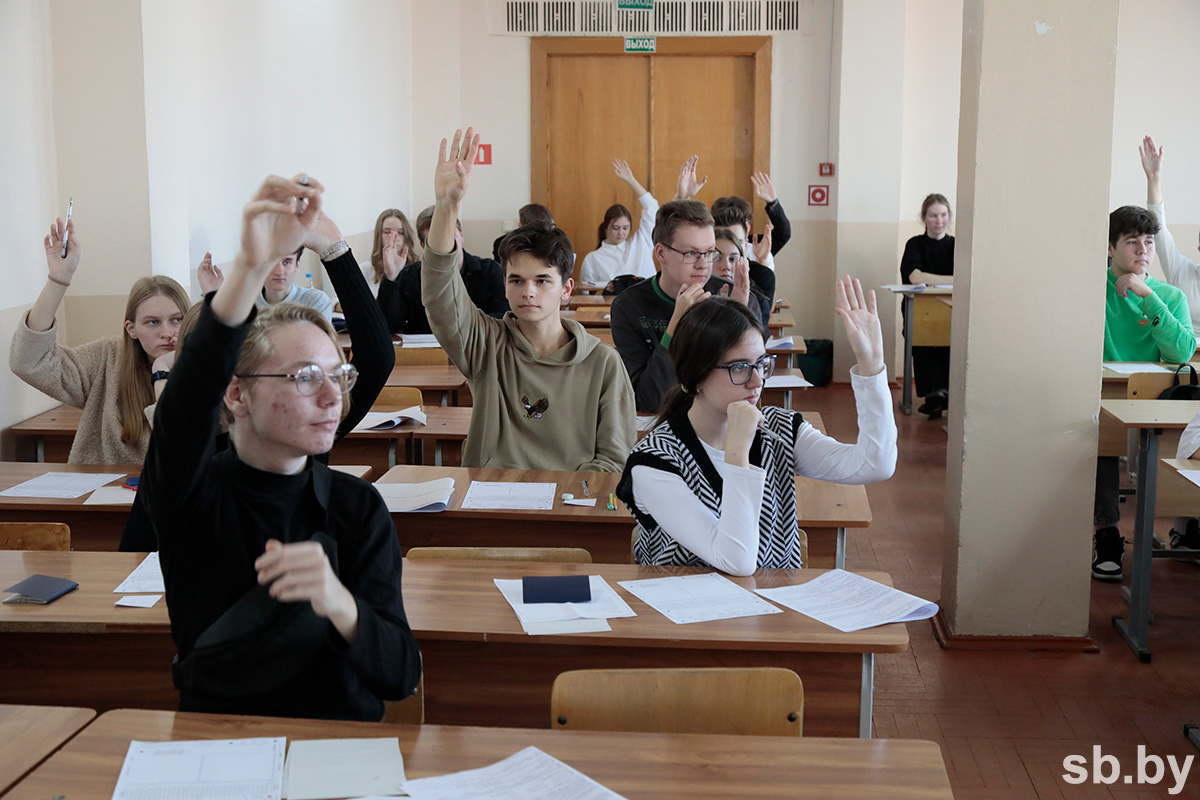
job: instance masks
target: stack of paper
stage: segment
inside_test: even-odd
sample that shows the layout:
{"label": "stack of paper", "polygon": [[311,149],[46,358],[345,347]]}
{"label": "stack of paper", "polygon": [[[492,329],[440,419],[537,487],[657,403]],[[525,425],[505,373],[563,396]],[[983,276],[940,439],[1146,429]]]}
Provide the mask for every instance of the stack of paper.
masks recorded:
{"label": "stack of paper", "polygon": [[309,740],[292,741],[288,749],[284,773],[284,796],[289,800],[320,800],[335,798],[369,796],[393,796],[401,792],[406,779],[402,755],[396,737],[374,738]]}
{"label": "stack of paper", "polygon": [[402,347],[407,348],[433,349],[441,346],[433,333],[428,334],[404,334],[402,338]]}
{"label": "stack of paper", "polygon": [[440,512],[447,508],[454,491],[454,479],[449,477],[421,483],[377,483],[373,484],[384,500],[389,512]]}
{"label": "stack of paper", "polygon": [[1124,362],[1104,361],[1103,367],[1122,375],[1131,375],[1137,373],[1149,373],[1153,372],[1162,373],[1174,373],[1175,369],[1158,363],[1150,362]]}
{"label": "stack of paper", "polygon": [[675,623],[680,624],[777,613],[784,612],[715,572],[672,577],[618,582],[621,586]]}
{"label": "stack of paper", "polygon": [[85,505],[131,505],[136,495],[136,491],[133,487],[119,486],[102,486],[91,493],[84,502]]}
{"label": "stack of paper", "polygon": [[622,796],[615,793],[568,765],[534,747],[527,747],[512,756],[488,767],[406,782],[404,789],[413,800],[559,800],[569,798],[576,800],[622,800]]}
{"label": "stack of paper", "polygon": [[814,385],[805,379],[802,374],[788,374],[787,373],[773,375],[765,381],[765,388],[806,388]]}
{"label": "stack of paper", "polygon": [[378,430],[388,430],[399,426],[410,420],[417,424],[425,425],[427,420],[426,416],[419,406],[415,406],[397,411],[368,412],[358,424],[354,427],[353,431]]}
{"label": "stack of paper", "polygon": [[601,575],[588,576],[592,600],[588,602],[568,603],[542,603],[528,604],[523,601],[523,585],[520,579],[494,579],[495,584],[517,615],[525,631],[532,635],[603,631],[612,630],[606,620],[610,618],[633,617],[637,615],[629,606],[607,583]]}
{"label": "stack of paper", "polygon": [[117,479],[125,477],[123,473],[80,473],[49,472],[23,482],[4,491],[0,491],[0,495],[14,497],[27,497],[57,499],[70,499],[80,497]]}
{"label": "stack of paper", "polygon": [[239,798],[243,800],[281,800],[285,745],[285,737],[228,740],[145,742],[135,740],[131,742],[113,794],[113,800],[141,800],[145,798]]}
{"label": "stack of paper", "polygon": [[795,344],[793,336],[775,338],[773,337],[768,339],[765,344],[765,349],[769,351],[773,349],[793,348]]}
{"label": "stack of paper", "polygon": [[114,605],[126,607],[150,608],[160,600],[165,589],[158,552],[152,552],[134,569],[119,586],[114,589],[113,593],[137,595],[122,597]]}
{"label": "stack of paper", "polygon": [[461,506],[464,509],[535,510],[550,510],[554,508],[555,492],[557,487],[556,483],[494,482],[472,481]]}
{"label": "stack of paper", "polygon": [[842,570],[834,570],[804,584],[756,590],[761,595],[846,633],[895,622],[906,622],[931,618],[938,612],[937,604],[884,585],[859,575]]}

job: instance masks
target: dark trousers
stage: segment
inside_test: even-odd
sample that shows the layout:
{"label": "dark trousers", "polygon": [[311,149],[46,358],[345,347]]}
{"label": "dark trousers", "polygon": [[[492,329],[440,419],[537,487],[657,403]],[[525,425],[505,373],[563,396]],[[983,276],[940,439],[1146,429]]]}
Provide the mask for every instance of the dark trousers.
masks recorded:
{"label": "dark trousers", "polygon": [[1103,456],[1097,458],[1096,488],[1094,503],[1094,524],[1101,527],[1105,526],[1116,525],[1120,518],[1119,497],[1119,458],[1115,456]]}
{"label": "dark trousers", "polygon": [[936,390],[948,390],[950,363],[950,347],[914,346],[912,350],[913,356],[913,368],[916,390],[916,394],[921,397],[926,397]]}

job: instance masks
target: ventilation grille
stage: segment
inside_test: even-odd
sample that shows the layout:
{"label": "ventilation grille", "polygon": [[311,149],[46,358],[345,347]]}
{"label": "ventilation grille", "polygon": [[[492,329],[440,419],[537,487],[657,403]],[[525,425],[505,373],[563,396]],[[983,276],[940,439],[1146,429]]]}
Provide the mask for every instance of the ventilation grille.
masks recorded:
{"label": "ventilation grille", "polygon": [[609,35],[680,36],[771,34],[801,31],[807,14],[812,12],[812,4],[799,0],[654,0],[652,9],[618,9],[618,0],[493,0],[491,19],[491,34],[529,36],[605,36]]}

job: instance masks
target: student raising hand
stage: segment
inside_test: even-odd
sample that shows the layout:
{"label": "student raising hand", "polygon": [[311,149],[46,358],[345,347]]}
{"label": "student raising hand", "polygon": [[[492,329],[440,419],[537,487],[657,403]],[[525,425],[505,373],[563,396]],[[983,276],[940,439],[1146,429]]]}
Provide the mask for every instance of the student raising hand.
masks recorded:
{"label": "student raising hand", "polygon": [[678,200],[690,199],[696,195],[708,181],[708,175],[701,180],[697,180],[698,155],[694,155],[685,161],[680,170],[676,194],[673,199]]}
{"label": "student raising hand", "polygon": [[837,281],[837,305],[834,311],[842,320],[852,349],[856,356],[859,375],[866,377],[875,375],[883,370],[883,346],[881,324],[876,312],[876,298],[873,289],[865,297],[860,281],[847,275]]}
{"label": "student raising hand", "polygon": [[[80,261],[80,246],[74,235],[74,223],[71,219],[65,225],[60,217],[50,227],[50,233],[44,238],[49,280],[64,287],[69,286]],[[64,237],[67,242],[67,251],[66,258],[61,257]]]}
{"label": "student raising hand", "polygon": [[197,275],[202,294],[206,295],[219,289],[223,281],[224,276],[220,269],[215,266],[212,259],[211,253],[206,252],[202,260],[198,266]]}
{"label": "student raising hand", "polygon": [[446,138],[441,141],[434,178],[435,200],[435,210],[426,239],[426,246],[439,253],[447,254],[455,252],[456,243],[455,237],[459,206],[468,188],[472,167],[478,148],[480,138],[471,126],[467,128],[465,135],[461,129],[456,131],[448,149]]}

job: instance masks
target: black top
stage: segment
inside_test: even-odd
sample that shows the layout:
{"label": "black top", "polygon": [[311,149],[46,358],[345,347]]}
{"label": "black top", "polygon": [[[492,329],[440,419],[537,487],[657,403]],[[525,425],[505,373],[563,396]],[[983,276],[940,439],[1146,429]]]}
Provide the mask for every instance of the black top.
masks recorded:
{"label": "black top", "polygon": [[771,252],[772,256],[778,254],[791,238],[791,229],[790,222],[778,198],[764,206],[768,216],[773,226]]}
{"label": "black top", "polygon": [[910,238],[906,244],[900,267],[902,281],[906,284],[912,284],[911,275],[914,270],[919,270],[930,274],[953,275],[954,249],[954,236],[948,234],[938,240],[922,234]]}
{"label": "black top", "polygon": [[[323,265],[342,306],[352,347],[351,363],[358,369],[359,376],[348,397],[349,410],[338,427],[335,441],[340,440],[356,426],[370,409],[390,376],[395,364],[395,353],[385,319],[351,251]],[[119,547],[124,552],[149,552],[158,550],[157,538],[139,496],[135,497]],[[227,445],[227,435],[218,433],[216,451],[224,450]],[[315,459],[328,464],[328,454],[321,454]]]}
{"label": "black top", "polygon": [[[378,303],[391,333],[430,334],[431,330],[421,298],[421,262],[416,262],[403,268],[396,280],[390,280],[385,276],[381,279],[378,295]],[[511,309],[504,292],[504,272],[498,262],[472,255],[464,250],[461,275],[469,296],[476,306],[492,317],[501,318]]]}
{"label": "black top", "polygon": [[412,694],[420,677],[420,654],[404,613],[401,595],[401,555],[395,530],[383,501],[370,484],[311,460],[302,474],[291,476],[262,472],[241,462],[233,450],[214,452],[220,402],[235,367],[239,350],[255,315],[239,328],[227,328],[214,318],[207,302],[160,400],[138,493],[157,530],[173,637],[181,660],[189,657],[200,634],[257,583],[254,562],[271,538],[287,543],[310,540],[320,530],[334,540],[338,578],[356,598],[359,618],[357,640],[349,645],[326,619],[327,640],[297,677],[262,694],[234,701],[181,692],[181,710],[378,721],[384,709],[380,698],[399,699]]}

